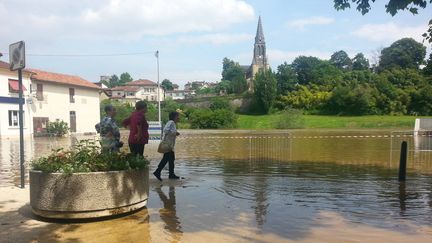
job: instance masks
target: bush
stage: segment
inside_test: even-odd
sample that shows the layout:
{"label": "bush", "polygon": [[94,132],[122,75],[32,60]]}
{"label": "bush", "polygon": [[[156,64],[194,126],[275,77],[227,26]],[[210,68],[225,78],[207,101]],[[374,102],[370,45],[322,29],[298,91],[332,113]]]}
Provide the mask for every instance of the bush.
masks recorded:
{"label": "bush", "polygon": [[229,128],[235,128],[237,125],[237,115],[235,115],[233,111],[224,109],[220,109],[213,111],[209,109],[196,109],[189,115],[189,119],[191,126],[191,128],[206,129]]}
{"label": "bush", "polygon": [[47,133],[56,136],[61,137],[68,133],[69,130],[68,123],[65,122],[61,120],[58,120],[54,122],[48,122],[47,125]]}
{"label": "bush", "polygon": [[231,107],[228,100],[220,98],[216,98],[218,99],[214,99],[214,101],[210,104],[209,108],[213,111],[220,109],[231,110]]}
{"label": "bush", "polygon": [[275,128],[278,129],[289,129],[304,128],[305,126],[305,121],[302,112],[299,110],[292,109],[284,111],[275,123]]}
{"label": "bush", "polygon": [[32,161],[31,166],[33,170],[38,170],[49,173],[53,173],[57,172],[71,174],[71,173],[86,172],[109,171],[114,171],[136,169],[141,169],[146,167],[149,162],[144,158],[140,156],[135,156],[131,154],[121,153],[101,153],[99,146],[97,146],[95,141],[83,140],[69,150],[60,149],[54,150],[52,154]]}

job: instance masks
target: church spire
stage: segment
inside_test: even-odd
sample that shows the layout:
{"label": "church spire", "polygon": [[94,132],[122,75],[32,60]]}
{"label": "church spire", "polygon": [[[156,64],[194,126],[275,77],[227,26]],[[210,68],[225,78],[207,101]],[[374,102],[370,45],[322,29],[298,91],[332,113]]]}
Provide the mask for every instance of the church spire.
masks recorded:
{"label": "church spire", "polygon": [[259,16],[258,24],[257,29],[254,46],[254,54],[252,64],[254,65],[258,65],[259,68],[266,68],[267,64],[266,48],[263,30],[262,26],[261,17]]}
{"label": "church spire", "polygon": [[261,20],[261,17],[259,16],[258,24],[257,29],[255,40],[255,44],[259,43],[263,43],[263,44],[265,43],[263,31]]}

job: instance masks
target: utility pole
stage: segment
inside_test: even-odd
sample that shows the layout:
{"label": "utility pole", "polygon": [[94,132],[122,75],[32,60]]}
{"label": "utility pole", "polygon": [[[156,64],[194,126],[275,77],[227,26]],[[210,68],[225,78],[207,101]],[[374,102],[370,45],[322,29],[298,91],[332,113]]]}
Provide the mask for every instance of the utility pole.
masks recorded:
{"label": "utility pole", "polygon": [[158,88],[157,92],[158,106],[158,119],[160,126],[161,124],[161,115],[160,98],[160,88],[159,71],[159,51],[157,50],[155,54],[155,55],[157,59],[157,82]]}

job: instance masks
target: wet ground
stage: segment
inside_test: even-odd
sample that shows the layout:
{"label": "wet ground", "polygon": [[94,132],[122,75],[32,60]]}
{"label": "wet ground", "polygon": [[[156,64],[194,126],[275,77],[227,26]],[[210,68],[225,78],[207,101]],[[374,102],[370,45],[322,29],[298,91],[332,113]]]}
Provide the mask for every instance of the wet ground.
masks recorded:
{"label": "wet ground", "polygon": [[[307,242],[364,242],[403,241],[432,242],[432,162],[428,149],[429,139],[421,142],[422,150],[415,149],[420,144],[404,133],[392,133],[388,131],[363,131],[300,131],[294,132],[184,131],[176,149],[176,173],[186,178],[179,181],[165,180],[161,183],[151,177],[151,185],[148,205],[145,209],[125,217],[96,222],[41,224],[31,220],[36,226],[26,226],[27,220],[32,217],[28,205],[20,206],[15,214],[22,218],[24,223],[17,223],[16,227],[8,226],[6,218],[14,216],[5,213],[0,204],[2,230],[1,237],[8,231],[18,236],[21,232],[29,232],[26,240],[49,241],[118,242],[201,242],[205,241],[276,242],[290,241]],[[6,188],[19,184],[19,173],[16,154],[17,146],[14,140],[1,140],[1,162],[0,185]],[[37,138],[27,144],[27,158],[41,155],[56,147],[69,145],[73,140],[69,139]],[[401,140],[407,140],[410,145],[407,181],[403,184],[397,181],[399,150]],[[151,161],[151,169],[155,168],[161,156],[156,151],[157,142],[153,142],[146,147],[146,153]],[[168,177],[165,170],[162,177]]]}

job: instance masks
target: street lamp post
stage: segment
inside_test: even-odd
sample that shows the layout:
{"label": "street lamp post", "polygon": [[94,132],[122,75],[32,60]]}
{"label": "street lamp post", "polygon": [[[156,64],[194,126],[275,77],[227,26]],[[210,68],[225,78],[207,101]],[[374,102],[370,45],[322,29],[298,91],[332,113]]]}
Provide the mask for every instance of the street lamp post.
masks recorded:
{"label": "street lamp post", "polygon": [[157,91],[158,107],[158,119],[160,126],[161,124],[161,115],[160,98],[160,88],[159,71],[159,51],[157,50],[155,54],[155,55],[157,59],[157,83],[158,87]]}

